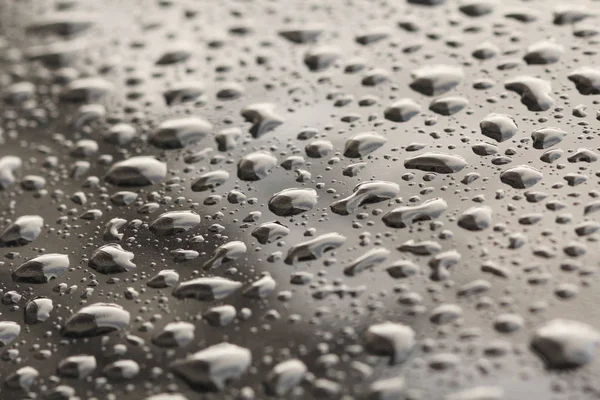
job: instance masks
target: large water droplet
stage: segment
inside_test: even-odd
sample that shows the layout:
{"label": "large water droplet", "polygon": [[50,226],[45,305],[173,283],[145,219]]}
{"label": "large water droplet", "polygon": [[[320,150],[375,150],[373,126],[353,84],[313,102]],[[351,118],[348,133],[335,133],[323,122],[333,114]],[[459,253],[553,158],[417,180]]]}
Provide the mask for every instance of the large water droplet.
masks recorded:
{"label": "large water droplet", "polygon": [[13,272],[12,277],[15,282],[34,283],[45,283],[60,276],[65,273],[69,266],[69,259],[68,255],[62,254],[46,254],[34,258],[27,261],[22,264]]}
{"label": "large water droplet", "polygon": [[181,117],[170,119],[163,122],[149,135],[148,142],[161,149],[176,149],[183,148],[204,138],[212,131],[213,126],[209,122],[202,118],[198,117]]}
{"label": "large water droplet", "polygon": [[292,216],[311,210],[317,203],[318,198],[317,193],[314,189],[296,188],[290,188],[277,193],[270,198],[268,205],[270,211],[279,216]]}
{"label": "large water droplet", "polygon": [[106,181],[118,186],[145,186],[155,184],[161,181],[166,177],[167,171],[167,164],[152,157],[146,156],[135,156],[113,164],[105,177]]}
{"label": "large water droplet", "polygon": [[134,257],[133,253],[123,249],[120,245],[112,243],[102,246],[95,251],[90,258],[88,265],[91,268],[102,274],[112,274],[126,272],[136,268],[136,266],[132,261]]}
{"label": "large water droplet", "polygon": [[111,303],[96,303],[82,308],[67,320],[61,330],[61,334],[66,337],[73,338],[84,338],[104,335],[115,331],[119,331],[129,326],[130,320],[130,313],[117,304]]}
{"label": "large water droplet", "polygon": [[202,221],[199,215],[192,211],[170,211],[162,214],[154,221],[149,225],[149,230],[158,236],[170,236],[185,232],[196,227]]}
{"label": "large water droplet", "polygon": [[221,391],[225,389],[228,383],[238,379],[243,375],[250,366],[253,358],[249,349],[228,343],[224,342],[219,344],[214,345],[190,355],[184,359],[177,360],[170,365],[175,374],[183,379],[193,388],[200,391]]}

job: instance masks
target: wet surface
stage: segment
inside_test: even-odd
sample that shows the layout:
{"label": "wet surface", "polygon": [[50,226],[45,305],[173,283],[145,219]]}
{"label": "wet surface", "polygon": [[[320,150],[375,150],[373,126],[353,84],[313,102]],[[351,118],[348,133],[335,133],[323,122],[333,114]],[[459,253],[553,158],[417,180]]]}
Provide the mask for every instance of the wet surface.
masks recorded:
{"label": "wet surface", "polygon": [[469,0],[347,1],[113,1],[1,1],[0,80],[3,109],[0,115],[0,283],[1,399],[240,399],[284,398],[325,399],[590,399],[599,397],[600,314],[598,307],[598,177],[600,73],[598,49],[600,2],[588,0],[570,2]]}

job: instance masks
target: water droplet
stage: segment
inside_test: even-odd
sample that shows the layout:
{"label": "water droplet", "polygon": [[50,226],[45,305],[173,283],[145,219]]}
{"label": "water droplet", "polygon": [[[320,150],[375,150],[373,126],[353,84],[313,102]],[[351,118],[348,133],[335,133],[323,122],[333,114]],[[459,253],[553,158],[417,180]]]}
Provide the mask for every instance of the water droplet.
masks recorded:
{"label": "water droplet", "polygon": [[46,283],[52,279],[58,278],[65,273],[69,266],[69,259],[68,255],[60,254],[46,254],[34,258],[27,261],[22,264],[13,272],[12,277],[15,282],[19,282],[36,284],[41,283]]}
{"label": "water droplet", "polygon": [[203,269],[213,269],[218,268],[225,263],[236,260],[245,254],[247,250],[246,246],[243,242],[239,241],[231,241],[220,246],[215,250],[211,258],[204,264]]}
{"label": "water droplet", "polygon": [[6,228],[2,232],[0,235],[0,247],[13,246],[23,246],[32,242],[39,236],[44,222],[42,217],[35,215],[25,215],[18,218]]}
{"label": "water droplet", "polygon": [[401,323],[385,322],[380,324],[372,325],[368,328],[365,337],[365,346],[368,351],[376,355],[389,357],[391,365],[401,364],[406,361],[416,345],[415,334],[414,330],[410,327]]}
{"label": "water droplet", "polygon": [[170,236],[185,232],[196,227],[202,221],[199,215],[192,211],[170,211],[162,214],[149,225],[149,230],[158,236]]}
{"label": "water droplet", "polygon": [[277,221],[270,221],[262,224],[258,227],[253,230],[251,234],[255,237],[260,244],[265,244],[273,242],[278,240],[288,235],[290,231],[290,229],[284,225]]}
{"label": "water droplet", "polygon": [[314,189],[290,188],[277,193],[271,197],[268,204],[269,210],[278,216],[292,216],[311,210],[317,203],[317,193]]}
{"label": "water droplet", "polygon": [[258,138],[282,125],[285,121],[275,110],[275,105],[270,103],[257,103],[245,107],[241,112],[242,117],[248,122],[252,124],[249,131],[254,138]]}
{"label": "water droplet", "polygon": [[347,267],[344,270],[344,274],[347,276],[355,276],[362,272],[373,268],[382,263],[386,261],[390,253],[390,251],[386,249],[382,248],[373,249],[360,256]]}
{"label": "water droplet", "polygon": [[11,321],[0,321],[0,346],[2,347],[9,346],[19,335],[21,331],[21,327],[18,323]]}
{"label": "water droplet", "polygon": [[429,109],[434,112],[441,115],[446,116],[450,116],[455,114],[459,112],[467,106],[469,102],[465,97],[457,96],[445,96],[433,100],[430,104]]}
{"label": "water droplet", "polygon": [[245,181],[255,181],[266,178],[271,171],[277,164],[277,158],[270,153],[265,151],[257,151],[243,156],[238,163],[237,173],[237,177]]}
{"label": "water droplet", "polygon": [[102,246],[95,251],[90,258],[88,265],[91,268],[102,274],[111,274],[127,272],[137,267],[132,261],[134,257],[133,253],[125,250],[118,244],[113,243]]}
{"label": "water droplet", "polygon": [[150,134],[148,139],[149,143],[160,149],[178,149],[186,147],[194,143],[199,141],[211,133],[213,127],[211,123],[200,117],[180,117],[167,120],[163,122]]}
{"label": "water droplet", "polygon": [[514,167],[510,168],[504,171],[500,174],[500,180],[504,183],[516,189],[524,189],[529,188],[533,186],[539,182],[543,177],[542,173],[531,167],[524,165]]}
{"label": "water droplet", "polygon": [[564,52],[564,47],[553,41],[540,41],[542,42],[535,43],[528,47],[526,54],[523,56],[526,63],[531,65],[550,64],[558,62]]}
{"label": "water droplet", "polygon": [[192,342],[195,336],[195,326],[188,322],[172,322],[164,326],[163,329],[152,338],[152,343],[158,347],[167,348],[172,348],[183,347]]}
{"label": "water droplet", "polygon": [[374,132],[364,132],[353,136],[345,142],[344,156],[350,158],[357,158],[366,156],[374,152],[386,143],[388,139]]}
{"label": "water droplet", "polygon": [[554,104],[554,100],[551,96],[552,87],[548,81],[542,79],[529,76],[520,76],[510,79],[505,82],[505,88],[515,92],[521,96],[521,102],[531,111],[547,111]]}
{"label": "water droplet", "polygon": [[424,153],[410,158],[406,158],[404,162],[405,169],[417,169],[423,171],[447,174],[459,172],[467,166],[468,164],[466,160],[460,156],[456,155],[430,152],[431,153]]}
{"label": "water droplet", "polygon": [[411,75],[412,75],[413,80],[410,86],[412,89],[422,94],[430,96],[439,96],[451,90],[459,84],[463,78],[463,70],[459,67],[444,65],[435,65],[433,66],[427,66],[413,71]]}
{"label": "water droplet", "polygon": [[93,373],[97,366],[96,358],[92,355],[87,355],[83,354],[81,355],[75,355],[65,358],[58,363],[57,370],[58,375],[65,378],[83,379]]}
{"label": "water droplet", "polygon": [[176,298],[193,298],[200,301],[205,301],[220,300],[230,295],[242,286],[241,283],[224,278],[218,277],[203,277],[181,282],[179,285],[172,293]]}
{"label": "water droplet", "polygon": [[435,220],[444,213],[447,208],[447,204],[442,198],[435,198],[427,201],[420,205],[414,206],[402,206],[394,209],[384,215],[382,219],[386,226],[394,228],[404,228],[418,222]]}
{"label": "water droplet", "polygon": [[113,164],[105,177],[106,182],[119,186],[145,186],[155,184],[161,181],[166,177],[167,171],[167,164],[152,157],[146,156],[137,156]]}
{"label": "water droplet", "polygon": [[175,374],[183,379],[193,388],[200,391],[223,391],[229,383],[240,378],[247,371],[252,361],[252,356],[250,350],[230,343],[223,342],[219,344],[214,345],[190,355],[184,359],[177,360],[170,365]]}
{"label": "water droplet", "polygon": [[513,118],[507,115],[493,113],[485,117],[480,123],[480,127],[482,134],[499,142],[503,142],[512,138],[518,132],[518,128]]}
{"label": "water droplet", "polygon": [[304,56],[304,62],[311,72],[320,72],[325,70],[332,66],[341,56],[340,51],[337,47],[323,45],[323,46],[314,47],[306,52]]}
{"label": "water droplet", "polygon": [[97,102],[103,98],[108,94],[114,91],[113,85],[105,79],[98,77],[90,77],[86,78],[79,78],[72,81],[63,89],[60,96],[62,101],[73,102],[81,102],[92,103]]}
{"label": "water droplet", "polygon": [[534,335],[531,340],[531,347],[543,358],[547,368],[558,369],[579,367],[589,363],[594,359],[596,350],[600,342],[600,333],[590,326],[584,323],[572,320],[554,319],[541,326],[536,330]]}
{"label": "water droplet", "polygon": [[378,181],[372,181],[368,182],[362,182],[355,186],[352,194],[347,197],[334,202],[330,207],[333,212],[340,215],[348,215],[353,213],[360,207],[366,204],[371,204],[387,200],[392,199],[398,196],[400,192],[400,188],[398,184],[392,182]]}
{"label": "water droplet", "polygon": [[465,211],[458,219],[458,225],[463,228],[470,231],[481,231],[486,229],[490,227],[492,223],[492,208],[485,206],[480,207],[473,207]]}
{"label": "water droplet", "polygon": [[26,303],[24,310],[24,322],[29,325],[42,323],[48,319],[54,307],[53,302],[50,298],[44,297],[37,297],[30,300]]}
{"label": "water droplet", "polygon": [[317,260],[323,256],[325,252],[334,250],[342,246],[345,242],[347,238],[337,233],[328,233],[307,241],[293,245],[288,251],[285,261],[286,264],[292,265],[298,262]]}
{"label": "water droplet", "polygon": [[193,182],[191,186],[192,191],[197,192],[201,192],[213,189],[220,186],[226,182],[229,178],[229,173],[224,170],[218,170],[214,171],[208,172],[202,175]]}
{"label": "water droplet", "polygon": [[272,370],[268,373],[265,384],[267,393],[276,396],[285,396],[302,381],[308,370],[305,364],[301,361],[297,359],[292,359],[283,361],[274,366]]}
{"label": "water droplet", "polygon": [[595,95],[600,94],[600,69],[592,67],[581,67],[574,71],[568,75],[568,79],[575,83],[576,87],[580,94],[585,95]]}
{"label": "water droplet", "polygon": [[129,326],[130,320],[130,313],[117,304],[111,303],[96,303],[82,308],[67,320],[61,330],[62,336],[70,338],[84,338],[104,335],[116,331],[122,330]]}

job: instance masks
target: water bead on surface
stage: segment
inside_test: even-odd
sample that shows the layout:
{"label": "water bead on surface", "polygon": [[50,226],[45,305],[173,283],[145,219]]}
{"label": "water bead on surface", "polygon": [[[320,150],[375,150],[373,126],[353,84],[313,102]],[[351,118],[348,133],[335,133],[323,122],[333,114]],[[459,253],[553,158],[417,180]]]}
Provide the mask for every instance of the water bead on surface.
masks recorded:
{"label": "water bead on surface", "polygon": [[292,216],[311,210],[316,205],[318,197],[317,192],[313,189],[294,188],[292,189],[286,189],[273,195],[269,200],[268,204],[269,210],[278,216]]}
{"label": "water bead on surface", "polygon": [[91,305],[83,307],[70,317],[66,321],[61,330],[61,335],[68,338],[85,338],[103,335],[124,329],[129,326],[131,317],[130,313],[117,304],[111,303],[96,303]]}
{"label": "water bead on surface", "polygon": [[161,181],[166,177],[167,171],[167,164],[152,157],[146,156],[137,156],[113,164],[105,176],[105,180],[110,183],[119,186],[145,186],[155,184]]}

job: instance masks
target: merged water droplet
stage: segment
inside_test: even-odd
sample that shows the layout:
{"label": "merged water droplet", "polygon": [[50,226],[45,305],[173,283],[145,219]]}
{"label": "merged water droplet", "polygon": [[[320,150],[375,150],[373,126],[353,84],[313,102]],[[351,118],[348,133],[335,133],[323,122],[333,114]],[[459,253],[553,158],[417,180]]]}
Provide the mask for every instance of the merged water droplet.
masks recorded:
{"label": "merged water droplet", "polygon": [[548,81],[539,78],[528,76],[520,76],[510,79],[505,82],[505,88],[515,92],[521,96],[521,102],[531,111],[547,111],[554,104],[554,100],[551,96],[552,87]]}
{"label": "merged water droplet", "polygon": [[398,184],[392,182],[380,181],[373,181],[369,182],[364,182],[356,185],[351,195],[335,202],[330,206],[331,210],[337,214],[344,215],[348,215],[355,212],[360,207],[366,204],[371,204],[387,200],[392,199],[398,196],[400,192],[400,188]]}
{"label": "merged water droplet", "polygon": [[239,241],[231,241],[220,246],[215,250],[212,256],[203,266],[204,269],[214,269],[219,267],[228,262],[233,261],[239,258],[245,254],[247,250],[246,246],[243,242]]}
{"label": "merged water droplet", "polygon": [[342,246],[348,238],[337,233],[327,233],[319,236],[315,238],[292,246],[289,250],[285,259],[285,263],[291,265],[299,262],[317,260],[323,256],[325,252],[334,250]]}
{"label": "merged water droplet", "polygon": [[285,121],[283,117],[278,114],[275,109],[275,105],[271,103],[255,103],[257,104],[252,104],[244,108],[241,112],[241,114],[244,119],[252,124],[249,131],[254,138],[258,138],[282,125]]}
{"label": "merged water droplet", "polygon": [[383,216],[382,220],[386,226],[394,228],[404,228],[420,221],[431,221],[436,219],[442,215],[447,209],[447,202],[440,198],[436,198],[427,201],[419,205],[413,206],[400,206],[390,211]]}

